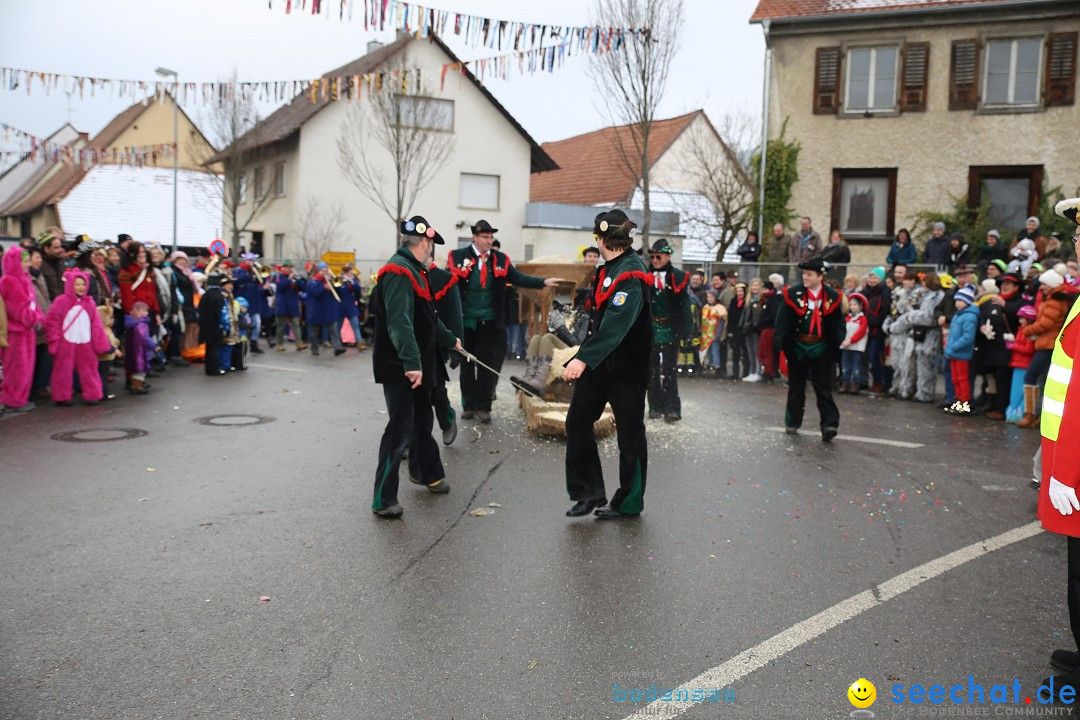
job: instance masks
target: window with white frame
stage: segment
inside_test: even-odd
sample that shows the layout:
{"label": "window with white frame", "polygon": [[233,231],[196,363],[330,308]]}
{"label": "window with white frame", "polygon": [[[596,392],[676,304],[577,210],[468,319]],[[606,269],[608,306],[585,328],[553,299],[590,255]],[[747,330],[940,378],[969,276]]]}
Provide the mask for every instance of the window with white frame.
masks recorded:
{"label": "window with white frame", "polygon": [[983,104],[989,106],[1036,105],[1039,99],[1042,38],[1025,38],[993,40],[987,41],[984,83]]}
{"label": "window with white frame", "polygon": [[274,258],[285,258],[285,235],[280,233],[274,235]]}
{"label": "window with white frame", "polygon": [[254,198],[256,202],[260,202],[265,198],[266,188],[264,174],[264,170],[262,167],[254,168]]}
{"label": "window with white frame", "polygon": [[245,173],[239,177],[237,192],[238,197],[237,200],[237,204],[245,204],[247,201],[247,175]]}
{"label": "window with white frame", "polygon": [[284,161],[275,162],[275,193],[277,197],[284,197],[286,194],[286,164]]}
{"label": "window with white frame", "polygon": [[872,112],[891,111],[896,109],[896,93],[898,70],[898,48],[894,46],[850,48],[847,53],[846,88],[843,108],[844,112]]}
{"label": "window with white frame", "polygon": [[465,173],[461,173],[460,182],[460,194],[459,205],[463,208],[497,210],[499,206],[500,176]]}
{"label": "window with white frame", "polygon": [[454,126],[454,102],[450,100],[418,96],[396,95],[395,100],[400,118],[400,126],[405,127],[413,127],[431,130],[453,131]]}

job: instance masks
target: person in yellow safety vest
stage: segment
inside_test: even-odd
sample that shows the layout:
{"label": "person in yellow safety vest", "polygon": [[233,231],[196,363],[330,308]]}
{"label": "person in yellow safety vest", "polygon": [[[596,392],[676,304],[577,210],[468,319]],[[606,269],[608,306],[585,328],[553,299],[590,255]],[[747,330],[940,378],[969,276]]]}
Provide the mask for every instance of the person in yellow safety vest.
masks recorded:
{"label": "person in yellow safety vest", "polygon": [[[1044,393],[1040,426],[1042,437],[1042,479],[1039,490],[1038,517],[1045,530],[1067,536],[1068,575],[1067,586],[1067,600],[1074,641],[1080,649],[1080,501],[1077,497],[1077,488],[1080,484],[1080,372],[1073,372],[1074,362],[1080,352],[1080,302],[1075,302],[1069,312],[1064,326],[1056,338]],[[1080,651],[1057,649],[1051,653],[1051,664],[1066,673],[1045,680],[1044,684],[1052,680],[1055,693],[1065,684],[1080,689]],[[1080,198],[1060,201],[1055,208],[1056,213],[1079,224],[1073,242],[1080,240],[1080,222],[1077,218]]]}

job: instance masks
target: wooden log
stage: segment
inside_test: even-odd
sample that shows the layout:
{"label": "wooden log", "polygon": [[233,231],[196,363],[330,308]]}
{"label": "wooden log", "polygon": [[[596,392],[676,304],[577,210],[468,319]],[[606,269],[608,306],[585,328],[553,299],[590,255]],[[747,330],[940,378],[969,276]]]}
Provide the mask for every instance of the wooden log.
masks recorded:
{"label": "wooden log", "polygon": [[[526,428],[528,432],[539,435],[550,436],[566,436],[566,413],[569,408],[569,403],[545,402],[525,393],[518,391],[519,404],[526,413]],[[615,431],[614,416],[609,405],[594,426],[595,437],[601,438],[613,435]]]}

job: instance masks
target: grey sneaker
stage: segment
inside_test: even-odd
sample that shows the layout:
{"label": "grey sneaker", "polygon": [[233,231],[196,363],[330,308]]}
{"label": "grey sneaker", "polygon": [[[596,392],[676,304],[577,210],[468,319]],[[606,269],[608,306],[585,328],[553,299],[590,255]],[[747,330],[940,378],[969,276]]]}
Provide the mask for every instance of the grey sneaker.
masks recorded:
{"label": "grey sneaker", "polygon": [[394,504],[382,509],[373,509],[373,513],[378,516],[384,518],[400,518],[403,514],[403,508],[398,504]]}
{"label": "grey sneaker", "polygon": [[444,479],[432,484],[428,484],[427,489],[434,494],[444,494],[450,492],[449,483]]}
{"label": "grey sneaker", "polygon": [[442,431],[442,440],[444,445],[447,446],[452,445],[458,435],[458,428],[456,422],[448,428]]}

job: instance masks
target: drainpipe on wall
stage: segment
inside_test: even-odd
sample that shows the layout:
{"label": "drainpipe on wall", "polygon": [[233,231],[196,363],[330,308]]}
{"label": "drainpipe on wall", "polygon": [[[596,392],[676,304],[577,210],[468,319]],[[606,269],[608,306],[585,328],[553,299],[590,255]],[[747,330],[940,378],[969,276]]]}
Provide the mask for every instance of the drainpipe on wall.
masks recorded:
{"label": "drainpipe on wall", "polygon": [[765,44],[764,69],[761,156],[759,178],[759,211],[758,234],[759,243],[763,243],[766,237],[764,233],[764,208],[767,148],[769,128],[770,75],[771,71],[770,19],[762,21]]}

